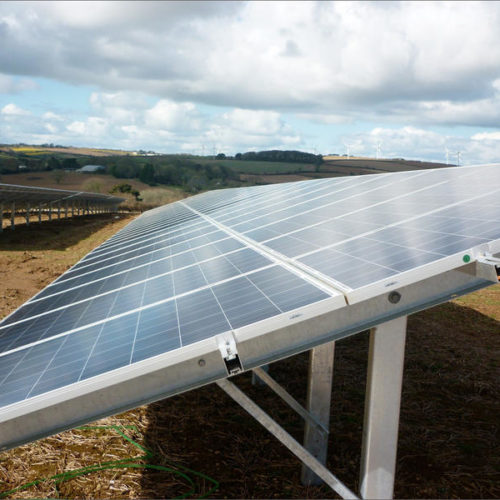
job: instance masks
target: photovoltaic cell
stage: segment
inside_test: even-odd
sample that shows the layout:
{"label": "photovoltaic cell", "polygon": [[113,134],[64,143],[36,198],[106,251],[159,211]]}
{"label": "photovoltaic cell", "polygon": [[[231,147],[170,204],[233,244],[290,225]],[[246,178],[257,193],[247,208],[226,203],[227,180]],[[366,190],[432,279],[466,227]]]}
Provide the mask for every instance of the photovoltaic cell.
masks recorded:
{"label": "photovoltaic cell", "polygon": [[0,406],[11,405],[163,354],[172,352],[222,333],[255,324],[340,294],[336,285],[344,292],[370,286],[405,272],[413,272],[452,255],[500,240],[500,166],[439,169],[357,177],[330,178],[276,185],[213,191],[146,212],[97,248],[41,292],[0,323]]}

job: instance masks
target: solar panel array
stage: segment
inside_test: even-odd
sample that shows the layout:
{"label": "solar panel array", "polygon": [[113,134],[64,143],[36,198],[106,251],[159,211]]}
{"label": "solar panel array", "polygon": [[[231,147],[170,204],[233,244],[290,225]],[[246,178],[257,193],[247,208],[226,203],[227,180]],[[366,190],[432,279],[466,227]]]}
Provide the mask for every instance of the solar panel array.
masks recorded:
{"label": "solar panel array", "polygon": [[410,271],[416,271],[447,257],[500,241],[500,166],[482,166],[324,179],[284,184],[213,191],[146,212],[88,255],[0,323],[0,406],[13,404],[167,352],[172,352],[213,336],[260,322],[380,282]]}
{"label": "solar panel array", "polygon": [[9,203],[13,202],[28,203],[39,203],[43,204],[57,202],[87,202],[93,204],[98,204],[115,207],[125,199],[107,194],[93,193],[89,192],[27,186],[0,183],[0,203]]}

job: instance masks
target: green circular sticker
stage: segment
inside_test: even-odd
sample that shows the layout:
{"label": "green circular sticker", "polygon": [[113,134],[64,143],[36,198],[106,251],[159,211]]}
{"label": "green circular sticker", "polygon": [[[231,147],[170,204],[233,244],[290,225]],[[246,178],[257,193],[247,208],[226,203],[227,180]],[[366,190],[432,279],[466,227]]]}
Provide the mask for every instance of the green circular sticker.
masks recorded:
{"label": "green circular sticker", "polygon": [[466,254],[463,257],[463,261],[466,263],[470,262],[471,258],[470,255]]}

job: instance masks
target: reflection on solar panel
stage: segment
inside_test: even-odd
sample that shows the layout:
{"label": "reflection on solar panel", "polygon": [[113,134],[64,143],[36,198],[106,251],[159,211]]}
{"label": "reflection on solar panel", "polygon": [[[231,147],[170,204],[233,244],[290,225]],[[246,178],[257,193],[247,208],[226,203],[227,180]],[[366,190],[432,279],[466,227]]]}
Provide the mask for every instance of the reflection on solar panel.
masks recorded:
{"label": "reflection on solar panel", "polygon": [[[109,414],[227,376],[224,349],[239,343],[239,368],[245,369],[245,358],[261,360],[282,357],[318,344],[333,327],[321,323],[322,315],[377,297],[381,294],[460,267],[484,253],[500,252],[500,165],[325,179],[209,192],[144,213],[92,252],[0,323],[0,442],[5,448],[105,414]],[[268,334],[288,329],[290,334],[279,352],[268,350]],[[342,335],[360,330],[363,325],[354,317]],[[297,324],[307,334],[300,338],[292,326]],[[485,286],[484,281],[475,279],[468,288]],[[25,417],[21,431],[14,422]],[[252,337],[253,341],[244,348],[243,340]]]}

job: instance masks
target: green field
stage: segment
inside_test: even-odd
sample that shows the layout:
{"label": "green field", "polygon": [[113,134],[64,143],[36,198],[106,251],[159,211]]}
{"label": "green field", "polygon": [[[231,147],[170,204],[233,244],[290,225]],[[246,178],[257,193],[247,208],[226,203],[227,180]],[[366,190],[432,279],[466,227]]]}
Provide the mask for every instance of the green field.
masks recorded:
{"label": "green field", "polygon": [[281,174],[303,172],[310,172],[315,170],[315,165],[304,163],[291,163],[264,161],[251,161],[226,159],[222,160],[218,159],[208,159],[199,157],[192,160],[203,165],[209,165],[207,164],[226,166],[239,173],[252,174]]}

